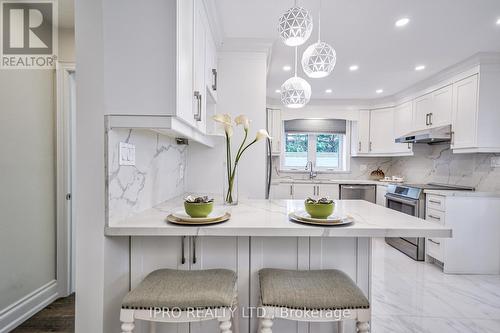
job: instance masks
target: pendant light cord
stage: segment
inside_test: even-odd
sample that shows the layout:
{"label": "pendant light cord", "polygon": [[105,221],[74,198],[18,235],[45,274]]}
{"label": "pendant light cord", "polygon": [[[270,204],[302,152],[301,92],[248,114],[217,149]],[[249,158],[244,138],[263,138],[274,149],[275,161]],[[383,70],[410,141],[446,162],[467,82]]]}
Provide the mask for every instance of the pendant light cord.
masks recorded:
{"label": "pendant light cord", "polygon": [[297,77],[297,58],[298,48],[296,45],[295,50],[295,77]]}
{"label": "pendant light cord", "polygon": [[320,36],[321,32],[321,0],[319,0],[319,5],[318,22],[318,42],[322,41],[321,40],[321,34]]}

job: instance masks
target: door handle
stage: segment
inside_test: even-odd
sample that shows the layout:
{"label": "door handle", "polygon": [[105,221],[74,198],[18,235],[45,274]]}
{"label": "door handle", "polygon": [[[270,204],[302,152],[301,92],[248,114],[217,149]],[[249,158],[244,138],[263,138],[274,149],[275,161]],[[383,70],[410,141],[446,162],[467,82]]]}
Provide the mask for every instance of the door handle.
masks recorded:
{"label": "door handle", "polygon": [[194,91],[194,96],[197,100],[197,112],[194,116],[194,119],[197,121],[201,121],[202,105],[202,96],[200,92],[198,91]]}
{"label": "door handle", "polygon": [[440,206],[441,202],[442,201],[432,200],[433,199],[429,200],[430,203],[439,204]]}
{"label": "door handle", "polygon": [[216,91],[217,89],[217,69],[212,69],[213,79],[212,90]]}
{"label": "door handle", "polygon": [[369,150],[371,153],[372,149],[372,143],[370,140],[369,145]]}
{"label": "door handle", "polygon": [[432,120],[433,113],[429,113],[429,125],[433,126],[431,125],[433,125]]}
{"label": "door handle", "polygon": [[182,236],[181,239],[181,263],[183,266],[186,262],[185,253],[185,240],[186,236]]}

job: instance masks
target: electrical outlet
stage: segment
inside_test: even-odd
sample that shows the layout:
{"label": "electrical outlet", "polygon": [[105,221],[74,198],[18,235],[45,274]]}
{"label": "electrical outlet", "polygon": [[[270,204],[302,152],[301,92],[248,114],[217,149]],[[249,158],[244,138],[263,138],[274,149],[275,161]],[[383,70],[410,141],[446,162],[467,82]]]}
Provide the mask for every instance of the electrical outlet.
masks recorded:
{"label": "electrical outlet", "polygon": [[134,166],[135,164],[135,145],[127,143],[121,142],[119,144],[119,165],[122,166]]}
{"label": "electrical outlet", "polygon": [[500,168],[500,156],[495,156],[491,157],[491,167],[496,168]]}

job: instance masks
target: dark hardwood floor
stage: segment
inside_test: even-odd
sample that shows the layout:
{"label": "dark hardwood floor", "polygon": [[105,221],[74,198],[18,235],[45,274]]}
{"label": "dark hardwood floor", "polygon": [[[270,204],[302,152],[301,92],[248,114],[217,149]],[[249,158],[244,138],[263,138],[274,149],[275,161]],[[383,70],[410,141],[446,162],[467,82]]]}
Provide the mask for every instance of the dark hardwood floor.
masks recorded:
{"label": "dark hardwood floor", "polygon": [[54,302],[36,314],[20,326],[12,331],[12,333],[46,333],[51,332],[70,333],[74,333],[75,311],[75,295],[73,294],[68,297],[59,299]]}

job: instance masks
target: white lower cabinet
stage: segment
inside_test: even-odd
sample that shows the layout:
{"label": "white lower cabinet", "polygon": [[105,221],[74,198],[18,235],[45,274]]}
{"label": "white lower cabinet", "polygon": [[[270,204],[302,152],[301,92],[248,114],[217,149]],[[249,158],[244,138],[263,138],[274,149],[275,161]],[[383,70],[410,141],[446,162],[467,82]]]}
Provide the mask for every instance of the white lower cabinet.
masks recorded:
{"label": "white lower cabinet", "polygon": [[387,186],[385,185],[377,185],[376,190],[376,204],[382,206],[386,207],[386,199],[385,195],[387,194]]}
{"label": "white lower cabinet", "polygon": [[274,200],[292,199],[293,197],[293,184],[290,184],[282,183],[280,184],[273,184],[271,185],[270,198]]}
{"label": "white lower cabinet", "polygon": [[317,192],[317,196],[322,197],[326,197],[333,200],[338,200],[339,198],[339,184],[321,184],[316,186],[318,186]]}
{"label": "white lower cabinet", "polygon": [[276,200],[283,199],[289,199],[304,200],[310,197],[327,197],[334,200],[339,199],[339,184],[328,184],[324,183],[320,184],[316,183],[302,183],[288,184],[273,184],[271,187],[271,198]]}

